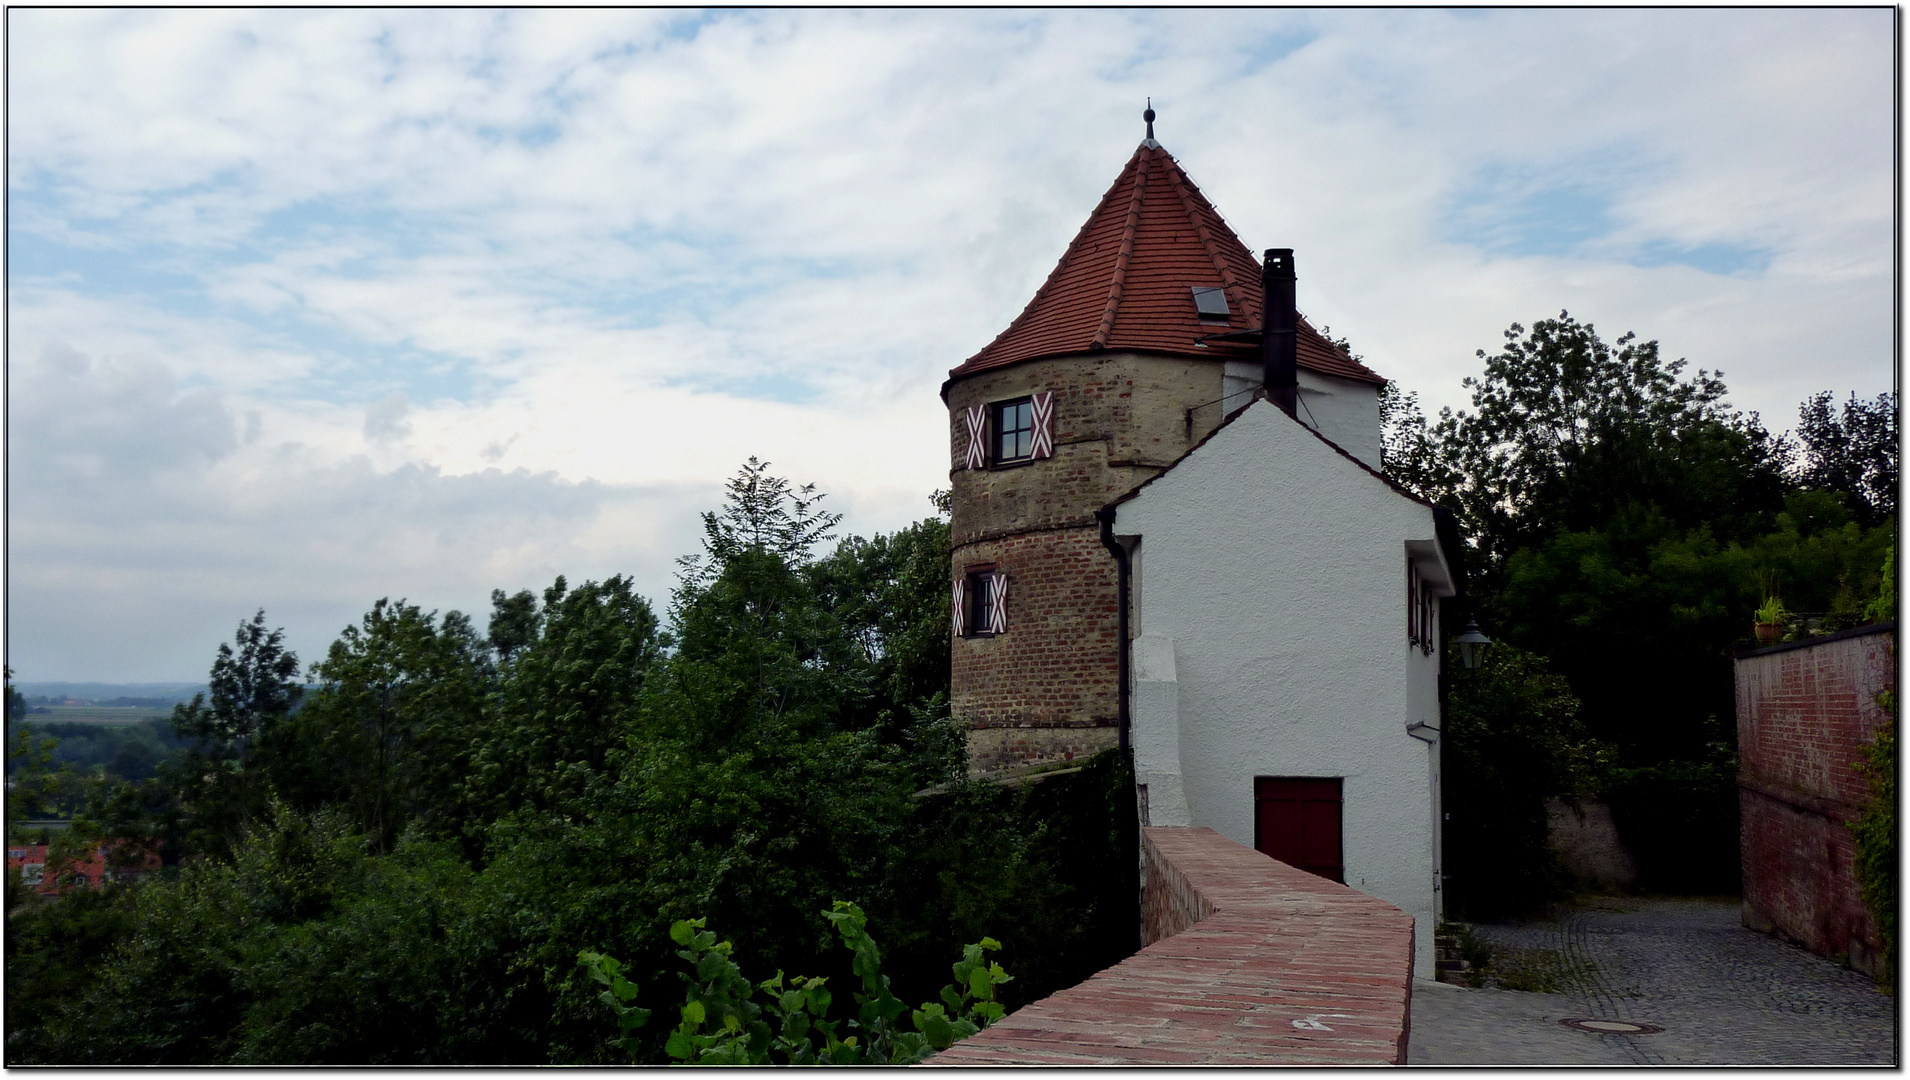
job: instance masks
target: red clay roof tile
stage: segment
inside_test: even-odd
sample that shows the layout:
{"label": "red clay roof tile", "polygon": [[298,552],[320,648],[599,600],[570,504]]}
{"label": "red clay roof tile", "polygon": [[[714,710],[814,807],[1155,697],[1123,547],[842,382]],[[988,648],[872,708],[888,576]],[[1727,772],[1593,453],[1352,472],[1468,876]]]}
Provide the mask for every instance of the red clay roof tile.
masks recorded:
{"label": "red clay roof tile", "polygon": [[[950,380],[1034,358],[1107,349],[1128,349],[1217,359],[1256,359],[1256,345],[1231,342],[1198,343],[1201,336],[1258,329],[1261,324],[1260,265],[1169,153],[1150,140],[1139,147],[1027,307],[991,344],[950,372]],[[1317,372],[1376,384],[1386,380],[1326,341],[1302,317],[1296,347],[1298,365]],[[1227,321],[1199,318],[1191,295],[1193,287],[1223,288],[1230,308]]]}

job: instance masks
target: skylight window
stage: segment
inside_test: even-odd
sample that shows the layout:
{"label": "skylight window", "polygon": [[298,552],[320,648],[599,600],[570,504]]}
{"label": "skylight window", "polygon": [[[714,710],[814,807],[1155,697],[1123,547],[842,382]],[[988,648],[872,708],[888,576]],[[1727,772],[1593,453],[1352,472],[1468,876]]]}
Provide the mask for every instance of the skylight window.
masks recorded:
{"label": "skylight window", "polygon": [[1229,318],[1230,313],[1224,289],[1213,287],[1192,287],[1192,294],[1199,316],[1204,319],[1218,319],[1223,320]]}

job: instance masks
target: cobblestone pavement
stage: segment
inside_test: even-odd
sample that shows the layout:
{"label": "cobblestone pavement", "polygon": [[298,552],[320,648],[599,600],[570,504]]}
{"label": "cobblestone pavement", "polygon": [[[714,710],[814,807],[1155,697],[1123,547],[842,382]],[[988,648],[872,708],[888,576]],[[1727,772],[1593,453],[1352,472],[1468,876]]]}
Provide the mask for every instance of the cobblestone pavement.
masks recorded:
{"label": "cobblestone pavement", "polygon": [[[1895,1002],[1861,974],[1741,926],[1738,901],[1707,899],[1600,900],[1544,921],[1505,925],[1474,925],[1474,935],[1495,950],[1495,965],[1523,971],[1525,983],[1556,991],[1541,993],[1416,983],[1408,1063],[1419,1065],[1894,1065]],[[1652,1024],[1665,1030],[1651,1034],[1595,1034],[1564,1027],[1565,1017]]]}

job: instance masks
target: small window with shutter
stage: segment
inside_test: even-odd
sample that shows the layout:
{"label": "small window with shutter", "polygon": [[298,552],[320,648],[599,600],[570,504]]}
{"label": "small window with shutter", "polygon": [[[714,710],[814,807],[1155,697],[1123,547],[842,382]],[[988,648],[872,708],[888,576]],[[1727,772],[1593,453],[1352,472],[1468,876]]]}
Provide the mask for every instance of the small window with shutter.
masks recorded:
{"label": "small window with shutter", "polygon": [[[970,416],[971,447],[986,445],[988,449],[986,465],[994,467],[1017,465],[1054,456],[1054,394],[1049,391],[990,404],[985,415]],[[971,463],[970,468],[985,467]],[[991,431],[993,438],[984,438]],[[976,458],[971,450],[971,462]]]}
{"label": "small window with shutter", "polygon": [[953,598],[955,611],[954,620],[957,635],[965,637],[992,636],[1006,632],[1006,603],[1008,583],[1007,575],[994,568],[969,571],[956,585]]}

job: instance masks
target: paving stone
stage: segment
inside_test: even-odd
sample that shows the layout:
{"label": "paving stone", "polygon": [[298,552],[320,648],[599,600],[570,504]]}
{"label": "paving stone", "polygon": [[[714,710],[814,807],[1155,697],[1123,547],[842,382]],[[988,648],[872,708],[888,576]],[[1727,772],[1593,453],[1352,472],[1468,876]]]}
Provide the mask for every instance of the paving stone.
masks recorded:
{"label": "paving stone", "polygon": [[[1561,912],[1552,918],[1519,924],[1475,924],[1474,935],[1498,950],[1531,950],[1525,955],[1558,957],[1550,972],[1557,994],[1415,982],[1409,1064],[1444,1065],[1895,1065],[1895,1002],[1863,975],[1742,926],[1736,899],[1606,900]],[[1653,1024],[1665,1029],[1655,1034],[1603,1034],[1567,1029],[1558,1020],[1575,1017]]]}

